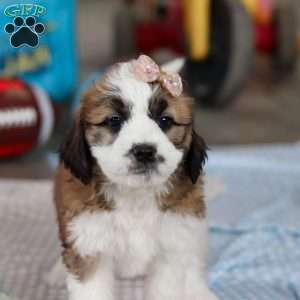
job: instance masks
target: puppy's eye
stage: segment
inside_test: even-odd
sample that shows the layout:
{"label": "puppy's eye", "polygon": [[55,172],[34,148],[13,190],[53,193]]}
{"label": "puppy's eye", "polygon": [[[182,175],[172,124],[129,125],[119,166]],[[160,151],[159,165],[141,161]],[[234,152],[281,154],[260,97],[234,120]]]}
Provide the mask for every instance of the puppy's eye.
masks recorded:
{"label": "puppy's eye", "polygon": [[124,121],[122,117],[117,115],[114,115],[106,119],[106,125],[113,129],[114,130],[119,130],[121,127]]}
{"label": "puppy's eye", "polygon": [[169,129],[173,126],[174,122],[174,119],[171,117],[166,115],[162,115],[164,116],[161,116],[159,120],[159,124],[160,128],[164,131]]}

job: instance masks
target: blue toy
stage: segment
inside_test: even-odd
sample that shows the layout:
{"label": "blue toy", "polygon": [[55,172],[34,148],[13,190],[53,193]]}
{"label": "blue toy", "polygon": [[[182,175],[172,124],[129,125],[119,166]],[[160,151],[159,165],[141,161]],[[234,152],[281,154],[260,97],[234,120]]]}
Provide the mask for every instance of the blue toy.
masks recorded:
{"label": "blue toy", "polygon": [[77,81],[78,66],[76,56],[75,30],[76,0],[53,0],[49,1],[43,0],[19,0],[15,1],[9,0],[0,0],[0,77],[20,78],[33,85],[38,85],[46,91],[55,102],[60,102],[67,99],[72,99],[71,96],[75,88]]}

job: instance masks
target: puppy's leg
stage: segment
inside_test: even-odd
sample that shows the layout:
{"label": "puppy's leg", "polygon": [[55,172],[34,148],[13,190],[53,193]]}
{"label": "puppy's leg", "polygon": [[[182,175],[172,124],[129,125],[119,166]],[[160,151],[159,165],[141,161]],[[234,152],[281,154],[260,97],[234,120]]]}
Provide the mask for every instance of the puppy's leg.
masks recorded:
{"label": "puppy's leg", "polygon": [[217,298],[208,288],[205,282],[204,276],[193,266],[185,266],[186,270],[181,267],[176,265],[175,261],[171,262],[161,261],[157,262],[152,274],[149,275],[146,282],[146,300],[154,300],[152,299],[161,300],[217,300]]}
{"label": "puppy's leg", "polygon": [[70,269],[70,265],[68,266],[67,281],[67,286],[69,294],[69,300],[115,300],[115,283],[112,259],[106,257],[90,258],[80,258],[77,256],[74,261],[78,265],[73,265]]}
{"label": "puppy's leg", "polygon": [[169,228],[166,226],[162,237],[163,251],[153,264],[150,269],[146,279],[146,300],[217,300],[217,298],[208,288],[205,281],[205,261],[207,241],[207,229],[206,224],[202,221],[188,217],[184,218],[179,217],[169,221]]}

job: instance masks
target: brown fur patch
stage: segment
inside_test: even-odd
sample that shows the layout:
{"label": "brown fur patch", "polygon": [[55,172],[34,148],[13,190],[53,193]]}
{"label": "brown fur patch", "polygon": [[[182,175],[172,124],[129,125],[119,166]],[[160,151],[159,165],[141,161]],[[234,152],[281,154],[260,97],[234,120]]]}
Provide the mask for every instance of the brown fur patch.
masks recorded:
{"label": "brown fur patch", "polygon": [[169,139],[177,148],[182,149],[187,149],[191,141],[191,137],[193,117],[193,106],[194,104],[193,99],[184,95],[176,98],[171,96],[171,95],[159,87],[156,92],[153,96],[150,102],[149,109],[153,115],[152,117],[158,122],[159,118],[163,115],[167,115],[173,118],[175,122],[180,125],[175,125],[170,128],[166,133]]}
{"label": "brown fur patch", "polygon": [[151,105],[158,105],[160,101],[165,101],[167,104],[166,108],[159,113],[169,113],[174,119],[177,123],[184,124],[191,124],[193,117],[193,107],[194,103],[193,99],[185,95],[181,95],[180,97],[174,97],[172,96],[162,88],[157,88],[156,92],[155,92],[150,101],[150,111],[151,109]]}
{"label": "brown fur patch", "polygon": [[112,144],[116,137],[116,133],[113,132],[103,124],[108,118],[114,115],[121,115],[125,119],[128,117],[129,113],[128,109],[123,103],[121,99],[117,98],[116,93],[117,95],[117,90],[105,84],[105,80],[102,84],[98,83],[98,84],[91,87],[88,92],[84,95],[80,110],[80,116],[84,121],[86,125],[86,136],[90,145],[105,144]]}
{"label": "brown fur patch", "polygon": [[193,185],[187,176],[183,175],[184,172],[181,166],[174,175],[170,181],[172,187],[173,187],[168,195],[160,198],[158,201],[160,207],[162,211],[167,212],[167,211],[184,215],[192,215],[201,218],[205,217],[206,209],[204,198],[203,181],[201,177],[198,180],[198,184]]}
{"label": "brown fur patch", "polygon": [[193,102],[192,98],[186,97],[187,96],[182,96],[177,98],[171,97],[167,97],[166,99],[168,103],[168,107],[166,111],[172,115],[177,123],[184,124],[191,124],[192,120],[192,112]]}

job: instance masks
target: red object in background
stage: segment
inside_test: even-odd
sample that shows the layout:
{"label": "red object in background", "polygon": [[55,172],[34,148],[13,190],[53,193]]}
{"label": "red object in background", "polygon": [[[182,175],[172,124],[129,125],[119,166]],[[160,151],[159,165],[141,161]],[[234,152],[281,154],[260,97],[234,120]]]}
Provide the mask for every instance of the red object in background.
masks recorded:
{"label": "red object in background", "polygon": [[264,25],[260,24],[262,25],[256,25],[255,27],[256,41],[256,49],[261,52],[266,53],[270,53],[276,46],[276,35],[275,28],[270,25]]}
{"label": "red object in background", "polygon": [[166,48],[171,50],[180,55],[184,54],[183,39],[183,34],[180,29],[178,25],[172,22],[162,21],[156,21],[152,22],[142,22],[137,26],[136,33],[136,43],[138,48],[140,52],[145,53],[151,53],[156,50]]}
{"label": "red object in background", "polygon": [[50,138],[54,123],[54,114],[52,104],[44,91],[39,88],[30,86],[20,80],[2,79],[0,81],[0,158],[16,156],[23,154],[30,150],[37,145],[45,143]]}
{"label": "red object in background", "polygon": [[135,35],[137,48],[140,52],[149,54],[156,50],[165,48],[171,50],[178,55],[183,55],[185,50],[184,47],[184,33],[183,28],[182,5],[182,0],[171,0],[166,7],[165,16],[152,21],[139,22],[137,26]]}

